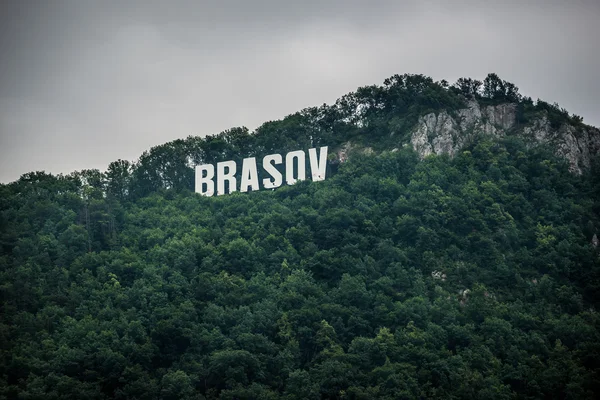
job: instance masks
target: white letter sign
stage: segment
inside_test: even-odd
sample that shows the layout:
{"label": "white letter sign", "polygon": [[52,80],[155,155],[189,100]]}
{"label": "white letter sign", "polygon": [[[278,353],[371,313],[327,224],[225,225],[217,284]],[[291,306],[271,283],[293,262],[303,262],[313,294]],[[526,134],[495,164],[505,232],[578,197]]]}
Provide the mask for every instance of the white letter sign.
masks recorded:
{"label": "white letter sign", "polygon": [[[244,192],[260,190],[259,173],[255,156],[243,159],[241,171],[239,189],[237,186],[238,178],[236,178],[237,170],[236,162],[232,160],[216,163],[216,186],[214,181],[215,175],[215,168],[212,164],[196,165],[195,170],[195,192],[208,197],[215,195],[215,185],[217,196],[237,191]],[[306,180],[306,153],[302,150],[288,152],[285,157],[285,177],[287,184],[292,185],[298,181]],[[283,164],[283,157],[279,154],[270,154],[262,158],[262,168],[267,176],[262,181],[262,188],[269,189],[274,189],[281,186],[283,181],[283,176],[277,165]],[[320,181],[325,180],[327,168],[327,155],[328,147],[320,147],[319,155],[316,148],[310,148],[308,152],[310,169],[312,181]],[[228,183],[227,188],[224,182]]]}
{"label": "white letter sign", "polygon": [[[296,151],[290,152],[286,155],[286,180],[288,185],[293,185],[297,181],[301,181],[305,179],[305,153],[301,149]],[[298,161],[297,178],[294,178],[294,159],[295,157]]]}
{"label": "white letter sign", "polygon": [[[236,170],[236,165],[235,161],[226,161],[217,163],[217,195],[221,195],[226,194],[225,189],[225,181],[229,181],[229,193],[236,192],[236,180],[235,176]],[[225,168],[227,168],[227,173],[225,173]]]}
{"label": "white letter sign", "polygon": [[282,164],[282,156],[279,154],[271,154],[273,155],[268,155],[263,158],[263,167],[265,171],[273,177],[273,180],[267,178],[263,179],[263,186],[268,189],[272,189],[281,186],[282,182],[282,175],[275,167],[272,163],[272,160],[276,164]]}
{"label": "white letter sign", "polygon": [[247,158],[243,160],[241,181],[240,188],[240,192],[247,192],[249,186],[253,190],[259,190],[258,173],[256,164],[256,160],[253,156],[253,158]]}
{"label": "white letter sign", "polygon": [[[214,193],[214,184],[213,180],[214,174],[214,166],[210,164],[206,164],[204,165],[197,165],[195,169],[195,180],[196,192],[206,196],[212,196]],[[206,171],[206,176],[203,176],[204,171]],[[206,185],[206,190],[203,189],[204,185]]]}

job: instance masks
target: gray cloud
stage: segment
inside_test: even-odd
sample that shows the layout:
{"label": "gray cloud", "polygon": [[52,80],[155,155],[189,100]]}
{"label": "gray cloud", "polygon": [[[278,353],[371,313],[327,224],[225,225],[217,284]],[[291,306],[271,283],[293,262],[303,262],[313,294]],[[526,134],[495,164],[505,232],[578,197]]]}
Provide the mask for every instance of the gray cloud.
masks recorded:
{"label": "gray cloud", "polygon": [[31,170],[66,173],[86,168],[105,169],[108,163],[119,158],[134,160],[147,148],[179,137],[217,133],[230,127],[245,125],[252,129],[264,121],[277,119],[305,107],[330,102],[361,85],[378,84],[394,73],[420,73],[452,82],[463,75],[483,79],[488,72],[497,72],[502,78],[518,84],[523,94],[557,103],[584,118],[587,123],[598,126],[600,56],[598,50],[600,3],[589,1],[476,2],[472,1],[307,1],[303,2],[263,1],[82,1],[2,1],[0,12],[0,181],[8,182]]}

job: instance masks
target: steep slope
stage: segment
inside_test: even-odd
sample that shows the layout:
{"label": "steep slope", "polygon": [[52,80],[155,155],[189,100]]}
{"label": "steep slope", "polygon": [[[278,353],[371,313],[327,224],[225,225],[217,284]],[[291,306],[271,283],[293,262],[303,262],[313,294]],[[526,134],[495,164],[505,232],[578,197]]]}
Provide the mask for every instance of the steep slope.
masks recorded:
{"label": "steep slope", "polygon": [[266,122],[252,132],[243,127],[204,137],[192,136],[155,147],[144,153],[136,163],[121,162],[110,164],[107,177],[109,188],[126,189],[132,196],[143,196],[162,188],[193,189],[193,165],[228,160],[240,161],[246,157],[259,157],[269,154],[328,145],[338,162],[346,157],[350,149],[361,149],[378,153],[410,146],[422,157],[432,153],[455,155],[466,145],[486,136],[497,138],[510,136],[522,139],[530,146],[545,146],[567,161],[572,172],[580,174],[589,169],[600,150],[600,130],[583,124],[580,117],[570,114],[559,106],[521,96],[516,86],[491,74],[482,82],[469,79],[459,79],[453,86],[444,81],[438,82],[421,75],[395,75],[385,80],[383,85],[363,87],[342,97],[334,104],[308,108],[277,121]]}
{"label": "steep slope", "polygon": [[554,149],[556,154],[568,160],[570,171],[580,174],[585,170],[589,170],[592,160],[600,151],[600,130],[592,127],[564,122],[557,127],[553,127],[548,117],[548,110],[543,110],[528,121],[524,122],[519,121],[517,116],[519,104],[515,103],[481,106],[478,100],[469,100],[466,108],[459,110],[455,113],[456,117],[445,111],[438,113],[430,113],[420,118],[411,136],[410,143],[422,158],[430,154],[448,154],[453,156],[467,144],[482,135],[497,137],[502,137],[510,135],[521,137],[531,144],[547,144]]}
{"label": "steep slope", "polygon": [[[111,163],[107,171],[82,171],[63,176],[34,172],[0,188],[0,399],[316,399],[596,399],[600,393],[600,166],[597,155],[597,131],[557,107],[521,98],[514,86],[491,75],[484,83],[462,79],[453,86],[421,76],[393,76],[382,85],[362,88],[331,105],[307,109],[278,121],[267,122],[254,132],[239,127],[207,138],[191,137],[154,147],[133,163],[121,160]],[[193,192],[193,165],[326,145],[331,147],[328,179],[320,182],[305,181],[271,190],[205,198]],[[563,131],[573,135],[581,152],[563,151]]]}

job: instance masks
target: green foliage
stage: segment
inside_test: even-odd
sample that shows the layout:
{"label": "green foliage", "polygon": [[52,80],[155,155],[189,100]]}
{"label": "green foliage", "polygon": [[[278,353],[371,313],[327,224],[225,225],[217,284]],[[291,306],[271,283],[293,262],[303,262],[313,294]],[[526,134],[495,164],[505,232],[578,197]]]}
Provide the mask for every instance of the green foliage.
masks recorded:
{"label": "green foliage", "polygon": [[[402,136],[419,113],[460,105],[462,96],[489,96],[488,101],[506,101],[512,88],[492,77],[484,83],[463,80],[456,89],[422,76],[393,76],[380,87],[363,88],[332,106],[308,109],[280,121],[266,123],[253,135],[241,127],[213,137],[189,138],[149,150],[133,165],[123,161],[112,163],[106,173],[84,171],[66,176],[32,173],[0,189],[0,398],[179,399],[411,399],[430,398],[531,399],[596,398],[600,392],[600,253],[589,243],[600,225],[600,162],[594,162],[592,173],[579,177],[569,174],[566,164],[545,148],[528,146],[514,137],[501,140],[480,139],[454,157],[430,156],[421,162],[409,147],[370,155],[355,153],[324,182],[303,182],[280,189],[207,198],[191,192],[192,164],[326,144],[359,137],[385,148],[391,130]],[[533,103],[520,99],[524,113],[535,112]]]}

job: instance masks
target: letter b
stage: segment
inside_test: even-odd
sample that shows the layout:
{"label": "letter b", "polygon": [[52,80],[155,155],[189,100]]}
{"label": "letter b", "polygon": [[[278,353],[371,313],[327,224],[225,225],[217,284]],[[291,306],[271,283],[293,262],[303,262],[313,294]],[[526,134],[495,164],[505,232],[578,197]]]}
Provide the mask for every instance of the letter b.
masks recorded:
{"label": "letter b", "polygon": [[205,196],[212,196],[214,193],[214,184],[213,180],[214,176],[214,166],[210,164],[206,164],[202,165],[197,165],[195,168],[195,192]]}

